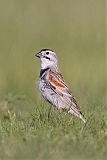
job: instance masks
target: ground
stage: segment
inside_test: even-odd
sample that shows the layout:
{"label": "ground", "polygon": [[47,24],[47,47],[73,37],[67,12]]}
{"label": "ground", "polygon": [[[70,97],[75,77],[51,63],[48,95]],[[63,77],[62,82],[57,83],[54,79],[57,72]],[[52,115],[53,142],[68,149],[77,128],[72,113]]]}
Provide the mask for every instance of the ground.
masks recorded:
{"label": "ground", "polygon": [[58,112],[55,108],[49,105],[45,101],[37,105],[34,101],[23,95],[14,95],[10,94],[2,99],[0,104],[1,108],[0,125],[0,158],[23,159],[47,159],[45,160],[52,159],[59,159],[63,160],[68,159],[97,159],[102,160],[107,158],[107,140],[106,142],[107,136],[107,115],[105,106],[94,106],[91,108],[88,108],[88,106],[84,107],[89,109],[88,110],[86,115],[87,119],[86,125],[80,120],[66,113],[62,113]]}

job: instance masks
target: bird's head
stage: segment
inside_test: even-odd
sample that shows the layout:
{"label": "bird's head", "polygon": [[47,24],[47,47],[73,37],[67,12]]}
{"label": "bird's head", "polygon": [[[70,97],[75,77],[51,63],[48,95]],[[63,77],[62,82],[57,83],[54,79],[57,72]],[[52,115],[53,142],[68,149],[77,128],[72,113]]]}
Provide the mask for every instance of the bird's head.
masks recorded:
{"label": "bird's head", "polygon": [[58,66],[57,61],[57,57],[55,52],[49,49],[42,49],[40,52],[35,55],[36,57],[40,58],[41,62],[41,65],[42,69],[45,69],[49,67],[53,67],[53,68],[57,69]]}

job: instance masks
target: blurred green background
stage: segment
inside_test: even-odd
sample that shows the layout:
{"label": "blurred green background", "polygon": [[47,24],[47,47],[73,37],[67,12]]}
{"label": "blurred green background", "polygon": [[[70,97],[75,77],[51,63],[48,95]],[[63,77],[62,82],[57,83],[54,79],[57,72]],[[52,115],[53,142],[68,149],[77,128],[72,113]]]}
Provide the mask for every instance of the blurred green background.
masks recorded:
{"label": "blurred green background", "polygon": [[[105,0],[57,0],[0,0],[0,118],[0,157],[7,157],[15,159],[24,157],[36,157],[39,159],[61,159],[70,159],[73,154],[85,157],[84,159],[89,159],[88,157],[100,159],[107,157],[107,116],[105,104],[106,82],[106,74],[105,37],[105,31],[106,27],[105,22]],[[39,100],[38,80],[40,69],[40,61],[33,55],[44,48],[50,48],[56,52],[58,57],[60,68],[66,81],[71,88],[88,121],[85,126],[78,120],[72,121],[72,116],[61,114],[54,109],[44,103],[42,106]],[[2,114],[3,111],[4,117]]]}
{"label": "blurred green background", "polygon": [[8,0],[0,0],[0,94],[4,94],[9,92],[24,93],[36,99],[36,95],[35,82],[38,78],[40,67],[39,61],[34,57],[34,53],[35,53],[44,48],[49,48],[56,51],[60,63],[60,67],[63,74],[69,85],[75,90],[76,94],[83,91],[84,95],[89,94],[91,95],[98,94],[98,96],[104,96],[105,80],[105,12],[104,8],[105,2],[102,0],[69,0],[65,1],[35,0]]}

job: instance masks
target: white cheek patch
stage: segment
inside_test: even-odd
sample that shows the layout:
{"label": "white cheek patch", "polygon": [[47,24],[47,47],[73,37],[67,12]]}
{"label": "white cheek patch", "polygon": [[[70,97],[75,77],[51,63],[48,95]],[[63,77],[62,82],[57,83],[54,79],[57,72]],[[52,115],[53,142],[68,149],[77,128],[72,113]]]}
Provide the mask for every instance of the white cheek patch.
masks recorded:
{"label": "white cheek patch", "polygon": [[52,65],[52,63],[49,59],[43,58],[41,58],[41,63],[42,61],[41,65],[42,69],[46,68],[51,65]]}

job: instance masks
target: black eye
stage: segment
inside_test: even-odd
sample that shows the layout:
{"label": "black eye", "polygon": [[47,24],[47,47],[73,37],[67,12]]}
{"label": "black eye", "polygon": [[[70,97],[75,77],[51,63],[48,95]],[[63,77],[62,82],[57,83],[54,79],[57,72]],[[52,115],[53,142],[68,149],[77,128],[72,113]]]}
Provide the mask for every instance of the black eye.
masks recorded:
{"label": "black eye", "polygon": [[46,55],[49,55],[49,52],[46,52]]}

